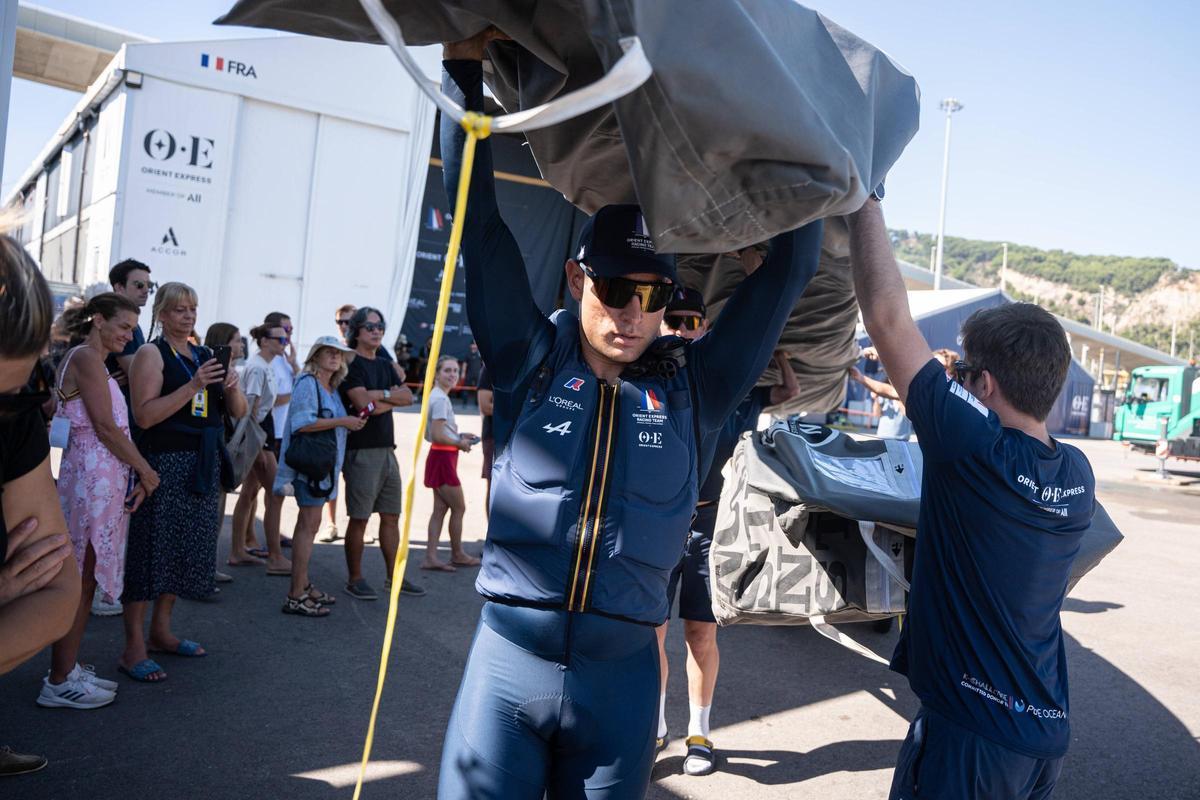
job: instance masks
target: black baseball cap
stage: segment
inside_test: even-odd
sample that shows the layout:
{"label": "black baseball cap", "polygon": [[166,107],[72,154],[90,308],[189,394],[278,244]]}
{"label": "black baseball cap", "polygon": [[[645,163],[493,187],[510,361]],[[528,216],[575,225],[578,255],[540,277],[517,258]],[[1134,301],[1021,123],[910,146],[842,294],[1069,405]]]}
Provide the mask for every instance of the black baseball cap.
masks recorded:
{"label": "black baseball cap", "polygon": [[706,316],[706,307],[703,297],[699,291],[685,286],[680,286],[674,293],[666,308],[666,314],[686,312],[692,312],[697,313],[702,317]]}
{"label": "black baseball cap", "polygon": [[652,273],[677,283],[674,254],[657,254],[640,206],[633,204],[605,205],[586,221],[580,233],[575,259],[586,266],[598,277],[613,278],[635,273]]}

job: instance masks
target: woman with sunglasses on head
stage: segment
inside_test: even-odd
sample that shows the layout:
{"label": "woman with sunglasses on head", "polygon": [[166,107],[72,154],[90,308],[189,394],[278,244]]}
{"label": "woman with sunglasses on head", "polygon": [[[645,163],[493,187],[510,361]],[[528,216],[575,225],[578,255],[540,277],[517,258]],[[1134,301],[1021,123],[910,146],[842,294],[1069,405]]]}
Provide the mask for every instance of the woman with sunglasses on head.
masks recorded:
{"label": "woman with sunglasses on head", "polygon": [[[674,257],[657,253],[638,206],[606,205],[586,222],[564,272],[579,315],[560,310],[547,319],[534,302],[519,246],[498,213],[489,139],[477,145],[462,243],[468,318],[493,382],[496,449],[489,528],[477,586],[486,602],[444,743],[438,797],[643,797],[653,761],[658,672],[655,627],[667,618],[667,579],[680,558],[716,433],[765,368],[789,314],[816,269],[822,228],[819,223],[774,237],[766,261],[736,289],[711,333],[695,344],[659,335],[664,310],[677,285]],[[483,111],[482,60],[490,40],[503,35],[492,29],[444,48],[443,92],[468,109]],[[448,124],[441,130],[445,185],[451,198],[457,191],[465,131]]]}
{"label": "woman with sunglasses on head", "polygon": [[[469,555],[462,547],[462,525],[466,507],[465,499],[457,472],[458,452],[469,452],[479,438],[458,432],[453,406],[448,393],[458,385],[461,372],[457,358],[450,355],[441,355],[435,367],[435,385],[429,397],[428,419],[425,438],[431,445],[426,461],[424,484],[434,493],[434,504],[428,525],[428,545],[421,569],[454,572],[459,567],[474,567],[480,565],[480,560]],[[438,543],[447,513],[449,514],[449,536],[451,547],[451,559],[449,563],[441,561],[437,556]]]}
{"label": "woman with sunglasses on head", "polygon": [[66,353],[56,381],[59,404],[58,415],[70,429],[56,484],[82,576],[82,598],[70,632],[52,646],[50,669],[37,699],[38,706],[92,709],[107,705],[116,699],[117,682],[98,678],[93,671],[80,665],[77,659],[97,588],[109,597],[119,597],[123,588],[126,540],[130,516],[157,487],[160,479],[130,439],[125,399],[116,381],[105,369],[105,358],[122,351],[132,339],[140,310],[136,304],[121,294],[105,293],[93,297],[83,308],[68,313],[67,329],[84,343]]}
{"label": "woman with sunglasses on head", "polygon": [[262,449],[242,484],[233,515],[233,544],[228,561],[230,567],[262,564],[258,554],[250,555],[244,548],[245,541],[253,536],[256,500],[260,489],[266,488],[263,525],[266,542],[266,571],[268,575],[288,576],[291,571],[291,562],[282,554],[280,524],[283,497],[272,492],[277,467],[276,440],[280,437],[272,415],[277,393],[272,363],[283,357],[289,340],[285,328],[264,323],[250,330],[250,336],[257,344],[258,352],[247,360],[242,379],[242,387],[255,422],[263,428],[266,438]]}
{"label": "woman with sunglasses on head", "polygon": [[[161,334],[138,350],[130,377],[134,414],[143,432],[138,446],[160,478],[159,488],[132,516],[128,538],[123,602],[126,644],[117,668],[135,680],[153,683],[167,678],[160,665],[148,657],[151,651],[192,658],[207,655],[201,644],[175,636],[171,629],[171,615],[176,598],[203,599],[214,593],[216,540],[219,529],[224,415],[240,419],[248,410],[234,370],[226,371],[208,348],[188,342],[196,320],[197,294],[190,286],[172,281],[160,287],[155,297],[151,326]],[[148,638],[143,628],[148,602],[154,605]]]}

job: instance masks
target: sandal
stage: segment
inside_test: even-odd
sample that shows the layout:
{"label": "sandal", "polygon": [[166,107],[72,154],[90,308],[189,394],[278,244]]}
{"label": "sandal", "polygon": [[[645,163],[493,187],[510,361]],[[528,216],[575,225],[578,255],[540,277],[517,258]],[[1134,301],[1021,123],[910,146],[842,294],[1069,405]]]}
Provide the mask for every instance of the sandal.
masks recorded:
{"label": "sandal", "polygon": [[249,548],[245,551],[250,555],[262,559],[266,559],[270,556],[268,549],[264,547],[256,547],[254,548]]}
{"label": "sandal", "polygon": [[323,617],[329,615],[330,609],[316,601],[310,595],[306,595],[302,598],[294,598],[287,596],[286,601],[282,608],[282,612],[286,614],[292,614],[311,617]]}
{"label": "sandal", "polygon": [[174,655],[184,657],[203,657],[207,655],[200,644],[194,641],[186,639],[181,639],[174,650],[169,650],[164,648],[152,647],[148,648],[149,653]]}
{"label": "sandal", "polygon": [[322,591],[316,590],[310,582],[304,590],[309,598],[321,605],[326,606],[334,605],[336,602],[336,597]]}
{"label": "sandal", "polygon": [[687,752],[683,764],[684,773],[691,776],[702,776],[712,773],[716,768],[713,743],[705,737],[697,735],[686,738]]}
{"label": "sandal", "polygon": [[[164,670],[156,662],[151,659],[144,659],[133,666],[128,668],[118,662],[117,668],[118,672],[126,675],[136,681],[150,683],[156,683],[165,680],[167,676]],[[158,678],[152,678],[149,676],[158,674],[162,676]]]}

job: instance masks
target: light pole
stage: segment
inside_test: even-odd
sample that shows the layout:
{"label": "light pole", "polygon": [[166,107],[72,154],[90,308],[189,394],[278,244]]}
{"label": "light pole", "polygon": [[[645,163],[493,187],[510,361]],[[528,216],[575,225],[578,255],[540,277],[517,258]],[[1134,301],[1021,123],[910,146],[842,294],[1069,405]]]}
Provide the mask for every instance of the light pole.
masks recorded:
{"label": "light pole", "polygon": [[954,98],[946,98],[940,104],[940,108],[946,112],[946,118],[941,192],[934,278],[934,290],[940,290],[943,268],[944,235],[948,182],[948,172],[951,130],[951,118],[953,113],[963,108],[963,104]]}

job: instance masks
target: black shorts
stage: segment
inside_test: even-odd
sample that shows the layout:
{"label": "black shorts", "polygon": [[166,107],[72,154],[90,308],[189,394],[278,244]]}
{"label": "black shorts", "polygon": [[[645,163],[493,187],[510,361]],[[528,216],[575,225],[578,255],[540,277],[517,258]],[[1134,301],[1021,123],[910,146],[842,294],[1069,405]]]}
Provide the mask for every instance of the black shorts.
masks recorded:
{"label": "black shorts", "polygon": [[697,508],[697,515],[689,533],[683,558],[672,573],[668,589],[668,601],[673,607],[677,588],[679,588],[679,606],[678,617],[687,620],[716,623],[711,606],[711,590],[708,559],[716,517],[716,504]]}

